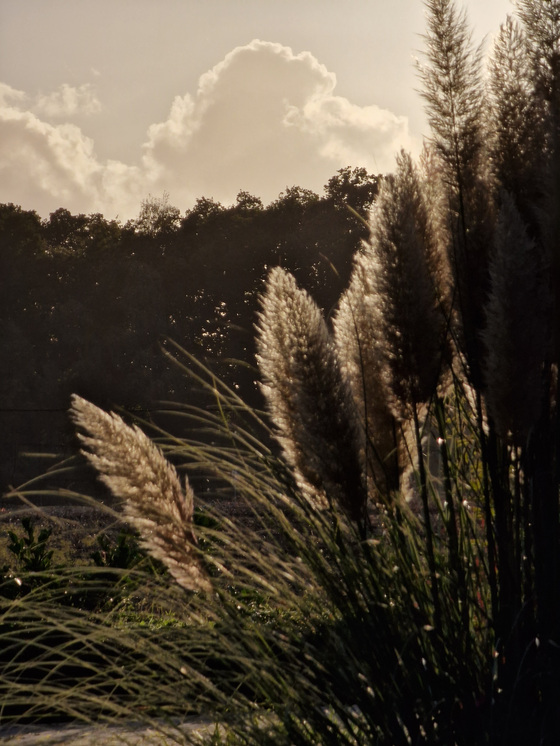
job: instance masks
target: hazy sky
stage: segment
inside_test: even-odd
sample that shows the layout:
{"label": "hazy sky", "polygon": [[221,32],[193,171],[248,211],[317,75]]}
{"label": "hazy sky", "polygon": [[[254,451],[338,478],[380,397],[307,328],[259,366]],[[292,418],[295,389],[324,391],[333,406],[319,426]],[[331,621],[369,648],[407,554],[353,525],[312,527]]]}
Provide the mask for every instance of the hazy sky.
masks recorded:
{"label": "hazy sky", "polygon": [[[172,203],[184,211],[200,196],[212,197],[228,205],[240,190],[246,190],[269,202],[288,186],[298,185],[320,192],[329,178],[343,166],[365,166],[372,174],[392,170],[395,152],[402,146],[417,153],[426,130],[413,60],[421,48],[424,19],[422,0],[0,0],[0,202],[14,202],[45,216],[62,205],[74,212],[100,212],[124,220],[137,214],[143,198],[168,192]],[[512,7],[509,0],[465,0],[476,43],[496,31]]]}

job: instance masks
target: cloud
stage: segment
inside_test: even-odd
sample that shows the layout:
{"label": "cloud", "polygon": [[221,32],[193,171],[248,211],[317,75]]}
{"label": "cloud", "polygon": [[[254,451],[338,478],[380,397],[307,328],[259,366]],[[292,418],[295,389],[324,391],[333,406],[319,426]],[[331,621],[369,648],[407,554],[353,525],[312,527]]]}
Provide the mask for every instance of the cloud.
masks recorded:
{"label": "cloud", "polygon": [[[112,199],[125,206],[134,213],[144,192],[141,187],[142,177],[138,170],[113,161],[101,163],[95,155],[93,140],[85,136],[79,127],[71,123],[49,124],[21,106],[28,102],[28,96],[2,83],[0,87],[0,201],[16,203],[45,215],[61,205],[75,212],[91,212],[108,210],[108,214],[115,213],[111,208]],[[135,183],[140,191],[133,189]]]}
{"label": "cloud", "polygon": [[93,155],[93,142],[84,136],[76,125],[65,124],[55,127],[40,120],[30,112],[23,112],[13,109],[3,108],[0,114],[0,135],[1,147],[0,170],[2,185],[1,192],[4,200],[29,204],[35,203],[39,206],[49,199],[66,206],[78,206],[84,199],[90,201],[94,195],[90,186],[97,176],[100,167]]}
{"label": "cloud", "polygon": [[150,126],[144,153],[145,170],[172,195],[187,194],[191,189],[230,202],[240,188],[254,192],[266,200],[273,199],[287,185],[295,184],[320,190],[337,169],[346,166],[364,166],[375,173],[392,170],[395,154],[401,147],[416,148],[408,132],[408,120],[376,106],[360,107],[335,94],[336,78],[308,52],[295,55],[290,48],[279,44],[254,40],[249,44],[235,49],[222,61],[200,79],[197,94],[175,98],[167,121]]}
{"label": "cloud", "polygon": [[298,185],[320,192],[330,177],[342,166],[363,166],[373,173],[392,171],[395,153],[402,147],[418,150],[409,134],[407,119],[373,105],[361,107],[336,94],[336,78],[309,51],[296,54],[287,46],[255,40],[230,52],[222,61],[200,77],[197,91],[174,98],[166,119],[149,127],[137,167],[116,160],[102,161],[96,155],[94,143],[70,118],[100,111],[100,104],[90,83],[75,88],[64,83],[57,91],[34,100],[22,92],[0,83],[0,201],[16,203],[45,215],[62,205],[75,212],[103,212],[108,218],[119,214],[123,220],[137,215],[144,196],[168,192],[172,202],[183,210],[191,206],[199,196],[208,196],[230,204],[242,188],[262,198],[265,203],[277,197],[287,186]]}
{"label": "cloud", "polygon": [[26,101],[27,97],[24,92],[13,88],[6,84],[0,82],[0,107],[5,108],[3,107],[15,106]]}
{"label": "cloud", "polygon": [[89,116],[101,111],[101,104],[91,84],[87,83],[78,87],[74,87],[64,83],[55,91],[49,94],[38,96],[34,104],[33,109],[36,113],[50,118],[67,119],[80,114]]}

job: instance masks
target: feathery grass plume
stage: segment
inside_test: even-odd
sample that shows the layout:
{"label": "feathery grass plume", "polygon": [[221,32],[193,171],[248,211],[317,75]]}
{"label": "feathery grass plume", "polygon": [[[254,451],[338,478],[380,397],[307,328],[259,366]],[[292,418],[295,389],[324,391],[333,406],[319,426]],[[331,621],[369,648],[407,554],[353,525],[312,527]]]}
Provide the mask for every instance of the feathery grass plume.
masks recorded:
{"label": "feathery grass plume", "polygon": [[397,171],[393,177],[384,181],[378,197],[371,213],[371,230],[370,245],[358,261],[368,265],[363,270],[371,276],[371,322],[376,328],[393,414],[403,420],[409,419],[412,409],[427,401],[434,393],[440,373],[443,319],[438,311],[434,284],[427,265],[428,247],[431,241],[427,213],[417,172],[410,156],[403,151],[397,158]]}
{"label": "feathery grass plume", "polygon": [[427,217],[427,232],[430,238],[426,245],[426,260],[429,272],[434,284],[436,296],[441,310],[447,319],[451,318],[453,303],[453,274],[448,249],[450,243],[449,222],[447,216],[448,206],[448,196],[445,189],[443,175],[445,167],[441,158],[432,144],[425,142],[418,161],[418,170]]}
{"label": "feathery grass plume", "polygon": [[546,113],[543,100],[536,95],[532,65],[527,40],[520,26],[512,17],[508,16],[494,42],[493,54],[490,60],[490,74],[489,87],[492,105],[489,109],[490,153],[495,174],[502,188],[512,195],[524,221],[529,225],[531,235],[535,233],[538,205],[542,201],[546,163],[547,140]]}
{"label": "feathery grass plume", "polygon": [[422,92],[432,133],[432,143],[443,164],[443,178],[447,194],[447,219],[449,223],[449,243],[447,248],[454,275],[454,304],[459,313],[454,319],[459,325],[454,331],[456,341],[468,364],[467,372],[475,386],[480,386],[481,378],[480,362],[483,356],[480,341],[480,333],[484,324],[482,309],[487,287],[488,250],[493,222],[491,176],[484,148],[484,102],[481,74],[481,48],[473,48],[465,11],[458,12],[452,0],[427,0],[426,64],[418,66],[423,88]]}
{"label": "feathery grass plume", "polygon": [[371,228],[370,241],[356,263],[371,283],[368,323],[375,329],[373,336],[379,351],[379,369],[385,384],[390,411],[401,424],[413,420],[415,448],[420,481],[420,488],[435,611],[434,616],[436,627],[441,627],[441,613],[428,496],[427,478],[422,450],[419,408],[435,394],[441,366],[444,317],[438,313],[435,286],[428,269],[427,249],[430,239],[428,218],[418,174],[410,156],[403,151],[398,157],[396,174],[384,181],[370,216]]}
{"label": "feathery grass plume", "polygon": [[[560,72],[560,3],[556,0],[516,0],[517,13],[523,24],[529,45],[537,91],[547,101],[551,103],[557,114],[560,103],[560,91],[558,87],[558,80]],[[555,127],[560,123],[556,117]]]}
{"label": "feathery grass plume", "polygon": [[473,49],[465,11],[458,13],[453,0],[426,0],[428,30],[424,37],[426,50],[427,65],[419,65],[419,71],[423,86],[422,95],[426,102],[428,119],[433,135],[433,143],[446,166],[448,183],[458,190],[463,189],[474,162],[478,160],[482,145],[481,119],[482,109],[481,65],[481,48]]}
{"label": "feathery grass plume", "polygon": [[343,373],[349,382],[364,434],[362,454],[367,471],[373,482],[372,492],[385,501],[392,491],[399,490],[398,427],[389,405],[389,398],[383,371],[383,359],[380,348],[379,328],[374,322],[375,314],[372,305],[373,292],[370,268],[363,254],[359,254],[355,261],[349,286],[341,298],[333,320],[334,334]]}
{"label": "feathery grass plume", "polygon": [[543,399],[543,365],[548,356],[549,329],[547,320],[549,311],[548,286],[542,249],[528,237],[526,227],[510,195],[504,193],[495,236],[494,252],[490,266],[491,278],[491,292],[487,306],[487,327],[485,333],[487,352],[485,364],[486,398],[488,409],[499,435],[506,441],[511,434],[514,444],[523,446],[530,430],[538,420]]}
{"label": "feathery grass plume", "polygon": [[[532,64],[532,75],[537,106],[542,105],[545,113],[544,120],[544,135],[541,144],[541,149],[546,158],[546,168],[541,169],[544,183],[544,198],[540,213],[541,233],[542,239],[550,255],[550,270],[552,279],[553,299],[556,306],[553,312],[555,318],[560,320],[560,116],[560,0],[517,0],[518,15],[523,25]],[[555,331],[555,362],[560,361],[560,323],[557,323]],[[556,394],[560,400],[560,392]]]}
{"label": "feathery grass plume", "polygon": [[79,396],[73,395],[70,412],[73,423],[86,432],[78,435],[83,447],[82,452],[98,473],[100,479],[116,497],[125,501],[124,510],[127,520],[139,531],[143,545],[153,557],[163,562],[179,585],[189,590],[210,590],[210,583],[201,566],[196,553],[196,538],[193,531],[194,494],[187,481],[182,489],[177,472],[150,439],[136,426],[130,427],[115,413],[108,414]]}
{"label": "feathery grass plume", "polygon": [[396,174],[384,181],[371,214],[371,229],[370,242],[364,253],[364,261],[369,263],[368,271],[372,278],[371,321],[378,329],[378,337],[382,360],[382,374],[386,378],[389,404],[394,415],[401,422],[412,421],[426,537],[426,546],[432,579],[436,628],[441,626],[441,613],[428,496],[428,489],[423,452],[419,415],[420,406],[425,403],[435,394],[441,369],[444,317],[439,313],[434,284],[428,269],[427,248],[431,240],[427,212],[417,171],[410,156],[403,151],[398,157]]}
{"label": "feathery grass plume", "polygon": [[293,276],[278,266],[270,272],[265,292],[261,299],[257,340],[257,357],[262,379],[262,389],[286,459],[300,488],[312,503],[323,508],[338,503],[362,529],[366,502],[364,475],[360,464],[358,423],[349,385],[342,373],[334,344],[320,310],[307,292],[299,288]]}

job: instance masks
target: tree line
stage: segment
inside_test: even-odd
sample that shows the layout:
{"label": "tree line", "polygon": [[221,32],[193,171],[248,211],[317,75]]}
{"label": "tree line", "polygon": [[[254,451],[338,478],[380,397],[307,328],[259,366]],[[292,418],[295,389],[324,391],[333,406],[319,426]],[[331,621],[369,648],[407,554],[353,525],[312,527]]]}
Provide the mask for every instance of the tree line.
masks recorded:
{"label": "tree line", "polygon": [[37,213],[13,204],[0,204],[0,275],[4,279],[1,297],[0,419],[1,425],[0,490],[16,484],[44,469],[45,464],[20,457],[23,451],[65,451],[70,435],[66,415],[70,394],[77,392],[104,407],[121,407],[146,414],[159,401],[186,398],[184,374],[161,350],[172,340],[212,367],[246,397],[258,402],[252,367],[254,360],[253,338],[257,298],[269,268],[279,265],[293,273],[327,313],[347,283],[353,255],[368,232],[358,215],[366,215],[375,198],[381,177],[370,174],[363,168],[346,168],[340,170],[326,183],[323,196],[297,186],[289,187],[267,206],[246,191],[239,191],[234,205],[228,207],[203,196],[184,215],[164,196],[143,201],[138,217],[123,224],[99,214],[73,214],[61,207],[42,220]]}

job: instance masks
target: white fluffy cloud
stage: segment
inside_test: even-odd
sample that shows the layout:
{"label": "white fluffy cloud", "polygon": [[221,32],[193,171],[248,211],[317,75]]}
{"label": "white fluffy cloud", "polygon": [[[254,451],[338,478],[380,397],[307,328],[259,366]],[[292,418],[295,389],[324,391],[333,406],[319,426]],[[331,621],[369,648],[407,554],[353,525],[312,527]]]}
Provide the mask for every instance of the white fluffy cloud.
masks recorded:
{"label": "white fluffy cloud", "polygon": [[172,202],[182,209],[190,207],[198,196],[211,196],[223,202],[232,202],[240,189],[248,190],[267,201],[275,198],[286,186],[297,185],[319,191],[337,169],[346,166],[364,166],[373,173],[391,171],[398,148],[416,149],[408,131],[407,119],[373,105],[361,107],[335,94],[336,78],[308,52],[295,55],[289,47],[256,40],[235,49],[200,79],[196,93],[175,97],[166,120],[149,127],[139,167],[116,161],[101,162],[95,153],[93,140],[68,119],[100,112],[102,107],[90,84],[74,88],[65,84],[53,93],[31,100],[24,93],[0,84],[0,201],[11,201],[45,214],[61,206],[76,212],[103,211],[109,218],[117,214],[124,219],[137,214],[143,196],[169,192]]}
{"label": "white fluffy cloud", "polygon": [[17,90],[5,84],[0,82],[0,106],[3,110],[4,107],[16,106],[25,101],[27,97],[25,93],[22,91]]}
{"label": "white fluffy cloud", "polygon": [[[84,136],[80,129],[72,124],[66,123],[54,126],[40,119],[29,110],[22,110],[17,104],[26,102],[26,97],[18,96],[18,92],[4,91],[4,104],[0,110],[0,165],[1,199],[40,208],[47,202],[74,207],[78,206],[82,200],[91,198],[91,185],[97,177],[101,168],[93,155],[93,142]],[[11,101],[12,105],[6,105],[6,100]]]}
{"label": "white fluffy cloud", "polygon": [[228,201],[242,188],[257,194],[266,201],[275,198],[284,187],[295,184],[320,190],[337,169],[346,166],[364,166],[375,173],[392,169],[395,154],[400,147],[411,148],[413,144],[408,132],[407,119],[375,106],[360,107],[335,94],[336,78],[308,52],[295,55],[289,47],[256,40],[248,45],[236,48],[220,63],[201,77],[197,94],[175,98],[167,121],[150,127],[144,157],[146,170],[171,193],[195,196],[203,193]]}
{"label": "white fluffy cloud", "polygon": [[87,83],[78,87],[74,87],[64,83],[55,91],[49,94],[43,94],[38,96],[34,105],[34,111],[49,118],[70,118],[80,114],[88,116],[101,111],[101,104],[91,84]]}
{"label": "white fluffy cloud", "polygon": [[[28,101],[28,96],[3,84],[0,88],[0,201],[16,203],[45,215],[61,205],[75,212],[114,211],[109,207],[112,196],[119,204],[126,205],[128,212],[135,210],[142,191],[140,185],[142,177],[138,170],[115,162],[100,163],[95,154],[93,140],[85,136],[79,127],[69,122],[53,125],[39,118],[24,106]],[[136,180],[140,191],[136,194],[132,188]]]}

